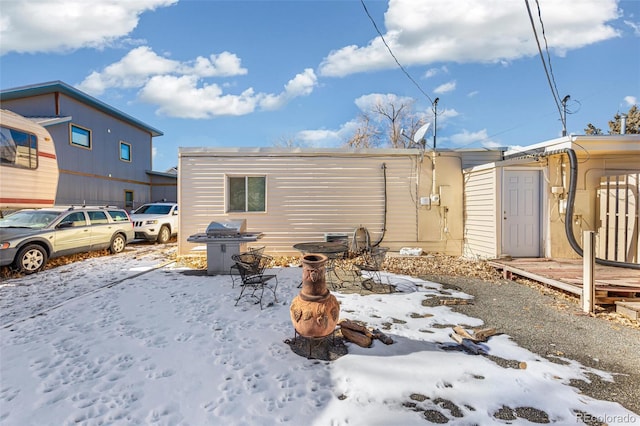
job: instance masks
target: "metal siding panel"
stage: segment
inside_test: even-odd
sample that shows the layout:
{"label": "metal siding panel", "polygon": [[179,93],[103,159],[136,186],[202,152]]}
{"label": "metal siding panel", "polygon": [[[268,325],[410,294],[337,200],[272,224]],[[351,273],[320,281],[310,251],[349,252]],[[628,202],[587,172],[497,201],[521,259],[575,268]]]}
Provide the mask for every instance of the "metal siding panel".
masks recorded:
{"label": "metal siding panel", "polygon": [[497,254],[496,211],[495,169],[482,170],[484,171],[466,173],[464,187],[465,209],[465,228],[464,256],[478,258],[495,258]]}
{"label": "metal siding panel", "polygon": [[[247,219],[247,231],[263,231],[266,236],[255,245],[267,245],[271,252],[291,252],[293,244],[304,241],[324,239],[324,232],[338,232],[351,233],[360,225],[368,227],[374,240],[380,236],[383,226],[384,204],[384,182],[381,165],[385,163],[387,168],[388,220],[385,239],[415,239],[416,231],[415,216],[406,221],[406,211],[416,211],[409,189],[415,180],[415,162],[408,156],[371,157],[363,156],[355,158],[342,156],[336,157],[320,156],[280,157],[229,157],[180,156],[179,201],[181,205],[181,232],[183,240],[195,233],[202,232],[215,215]],[[226,175],[267,175],[267,213],[256,213],[228,214],[224,211]],[[190,245],[181,242],[179,249],[181,254],[186,254]]]}

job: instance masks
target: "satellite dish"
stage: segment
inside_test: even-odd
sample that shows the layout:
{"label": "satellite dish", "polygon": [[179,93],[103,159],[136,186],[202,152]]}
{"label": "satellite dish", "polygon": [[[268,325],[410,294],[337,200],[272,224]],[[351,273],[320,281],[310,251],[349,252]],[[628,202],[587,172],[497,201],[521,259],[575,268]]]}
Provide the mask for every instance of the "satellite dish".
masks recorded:
{"label": "satellite dish", "polygon": [[413,141],[417,144],[421,144],[423,140],[425,135],[429,128],[431,124],[432,123],[427,123],[419,128],[415,133],[413,139]]}

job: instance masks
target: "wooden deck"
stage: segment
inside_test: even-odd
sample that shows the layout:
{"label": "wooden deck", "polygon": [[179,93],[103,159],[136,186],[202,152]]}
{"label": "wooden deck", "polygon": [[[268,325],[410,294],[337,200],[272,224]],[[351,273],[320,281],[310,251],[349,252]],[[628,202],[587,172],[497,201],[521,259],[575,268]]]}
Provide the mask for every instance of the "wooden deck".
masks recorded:
{"label": "wooden deck", "polygon": [[[564,259],[519,258],[510,260],[494,260],[489,263],[496,268],[502,271],[505,278],[510,278],[514,275],[524,277],[579,296],[582,294],[583,272],[583,260]],[[640,270],[636,269],[607,266],[596,264],[595,268],[596,304],[613,304],[620,301],[629,302],[640,302]]]}

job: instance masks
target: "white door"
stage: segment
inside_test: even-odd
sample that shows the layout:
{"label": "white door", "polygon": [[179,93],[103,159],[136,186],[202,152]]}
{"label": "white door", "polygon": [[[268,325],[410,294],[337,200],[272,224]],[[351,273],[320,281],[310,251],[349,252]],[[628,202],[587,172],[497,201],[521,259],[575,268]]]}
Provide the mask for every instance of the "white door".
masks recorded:
{"label": "white door", "polygon": [[502,219],[502,254],[514,257],[539,257],[541,244],[540,237],[540,172],[536,170],[505,170],[504,175],[502,200],[503,204]]}

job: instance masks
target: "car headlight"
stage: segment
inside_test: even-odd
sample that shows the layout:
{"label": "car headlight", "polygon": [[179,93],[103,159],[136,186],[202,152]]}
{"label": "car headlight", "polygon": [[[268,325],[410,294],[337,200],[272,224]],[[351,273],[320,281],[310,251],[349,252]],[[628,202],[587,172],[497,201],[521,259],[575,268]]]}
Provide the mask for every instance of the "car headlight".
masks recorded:
{"label": "car headlight", "polygon": [[157,224],[158,221],[156,220],[148,220],[144,223],[147,225],[152,225]]}

